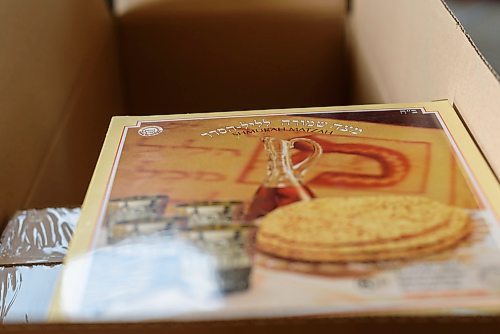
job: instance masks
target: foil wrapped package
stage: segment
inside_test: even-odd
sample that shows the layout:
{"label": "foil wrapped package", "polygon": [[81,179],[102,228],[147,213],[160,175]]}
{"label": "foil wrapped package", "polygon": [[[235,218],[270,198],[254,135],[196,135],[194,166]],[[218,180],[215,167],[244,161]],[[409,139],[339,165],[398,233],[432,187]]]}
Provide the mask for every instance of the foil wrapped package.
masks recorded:
{"label": "foil wrapped package", "polygon": [[70,209],[66,208],[48,208],[41,210],[31,210],[19,211],[8,223],[1,237],[0,260],[0,264],[5,264],[10,265],[17,264],[40,263],[58,263],[62,262],[68,249],[75,226],[81,210],[77,208]]}
{"label": "foil wrapped package", "polygon": [[52,296],[56,286],[63,264],[55,264],[53,265],[16,266],[4,267],[0,267],[0,323],[39,323],[47,321],[48,314]]}
{"label": "foil wrapped package", "polygon": [[1,236],[0,253],[0,323],[24,323],[43,322],[47,321],[49,308],[59,275],[63,266],[62,262],[68,249],[80,212],[80,208],[48,208],[40,210],[26,210],[17,212],[8,223]]}

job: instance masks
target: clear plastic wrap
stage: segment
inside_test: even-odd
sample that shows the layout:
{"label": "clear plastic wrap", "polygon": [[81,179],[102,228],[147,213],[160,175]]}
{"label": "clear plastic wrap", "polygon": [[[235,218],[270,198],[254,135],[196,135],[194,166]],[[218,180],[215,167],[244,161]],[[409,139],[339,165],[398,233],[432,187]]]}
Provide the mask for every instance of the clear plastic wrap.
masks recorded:
{"label": "clear plastic wrap", "polygon": [[[341,316],[347,313],[382,315],[397,312],[408,314],[425,311],[453,316],[464,311],[483,315],[485,310],[500,312],[500,279],[498,215],[500,208],[494,201],[500,193],[492,175],[484,173],[484,161],[476,159],[473,171],[482,171],[479,179],[464,163],[462,152],[468,139],[452,107],[444,101],[423,105],[393,105],[313,110],[285,110],[262,114],[251,112],[218,114],[115,118],[112,123],[89,191],[56,294],[51,320],[72,322],[179,321],[246,319],[281,317]],[[478,152],[469,150],[465,157],[478,156]]]}

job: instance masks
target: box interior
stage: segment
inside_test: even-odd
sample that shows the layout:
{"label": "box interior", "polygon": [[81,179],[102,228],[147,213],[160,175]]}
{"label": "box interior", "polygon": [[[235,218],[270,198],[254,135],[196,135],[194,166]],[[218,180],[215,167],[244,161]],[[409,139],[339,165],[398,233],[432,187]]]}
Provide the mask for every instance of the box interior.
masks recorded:
{"label": "box interior", "polygon": [[0,44],[9,46],[0,48],[0,100],[1,112],[0,131],[2,135],[0,143],[0,179],[2,186],[0,193],[0,221],[3,225],[15,211],[23,208],[62,205],[79,205],[85,192],[111,115],[122,113],[120,88],[118,80],[119,75],[111,19],[103,1],[76,1],[54,0],[48,6],[45,2],[34,0],[23,1],[7,0],[0,2]]}
{"label": "box interior", "polygon": [[375,102],[379,103],[419,101],[429,101],[447,99],[453,104],[498,178],[500,174],[500,156],[497,148],[500,144],[500,136],[495,129],[500,125],[500,78],[489,65],[443,1],[384,1],[354,0],[349,17],[349,41],[351,52],[351,69],[354,97],[351,102],[358,103]]}
{"label": "box interior", "polygon": [[110,119],[114,115],[141,115],[377,103],[410,102],[449,99],[456,107],[497,175],[500,171],[500,155],[495,154],[500,138],[493,129],[499,124],[500,84],[499,80],[441,1],[339,0],[248,0],[243,2],[228,0],[116,0],[112,12],[102,0],[72,1],[52,0],[49,7],[36,0],[4,0],[0,4],[0,43],[12,46],[0,49],[0,103],[3,107],[0,176],[2,182],[0,220],[3,224],[17,209],[39,207],[81,205]]}

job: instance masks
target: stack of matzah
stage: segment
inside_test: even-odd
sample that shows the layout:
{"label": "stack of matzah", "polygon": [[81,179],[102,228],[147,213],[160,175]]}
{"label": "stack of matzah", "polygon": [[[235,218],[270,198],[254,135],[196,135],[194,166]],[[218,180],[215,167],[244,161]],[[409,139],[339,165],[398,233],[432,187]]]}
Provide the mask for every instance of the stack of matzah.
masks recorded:
{"label": "stack of matzah", "polygon": [[366,262],[410,259],[438,252],[456,245],[471,232],[472,227],[466,210],[445,205],[423,197],[413,196],[378,196],[374,197],[324,198],[300,202],[276,209],[262,219],[257,236],[257,248],[262,252],[272,256],[296,261],[317,262]]}

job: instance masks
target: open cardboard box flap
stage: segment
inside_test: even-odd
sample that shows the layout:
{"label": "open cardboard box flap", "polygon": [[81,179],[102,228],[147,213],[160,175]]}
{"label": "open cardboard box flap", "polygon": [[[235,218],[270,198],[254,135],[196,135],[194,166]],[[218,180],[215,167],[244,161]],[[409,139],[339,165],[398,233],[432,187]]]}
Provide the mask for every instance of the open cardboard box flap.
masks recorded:
{"label": "open cardboard box flap", "polygon": [[476,48],[459,23],[443,2],[430,0],[420,1],[382,1],[354,0],[352,4],[349,26],[350,32],[348,40],[351,46],[350,52],[353,63],[354,103],[378,102],[382,103],[412,101],[426,101],[448,99],[456,108],[498,177],[500,173],[500,156],[497,148],[500,144],[500,133],[495,130],[500,124],[499,108],[500,104],[500,82],[498,76]]}

